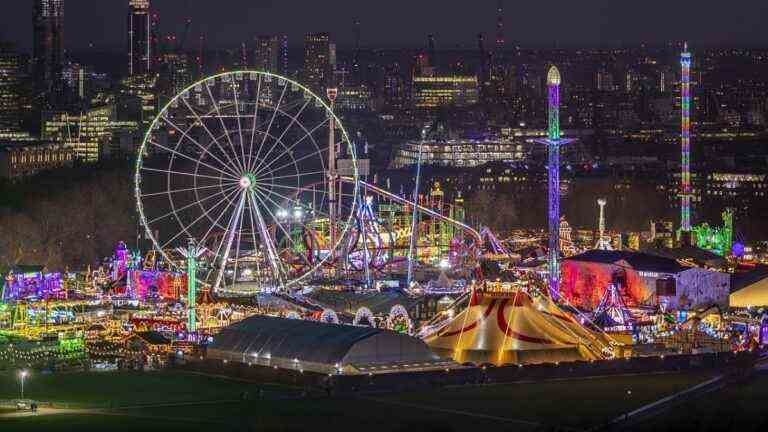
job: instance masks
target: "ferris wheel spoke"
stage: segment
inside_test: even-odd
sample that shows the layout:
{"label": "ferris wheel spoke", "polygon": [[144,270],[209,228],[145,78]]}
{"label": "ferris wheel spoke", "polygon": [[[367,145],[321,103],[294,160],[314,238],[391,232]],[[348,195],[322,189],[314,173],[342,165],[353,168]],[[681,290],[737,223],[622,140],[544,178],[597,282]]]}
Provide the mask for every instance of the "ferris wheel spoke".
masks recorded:
{"label": "ferris wheel spoke", "polygon": [[187,176],[195,177],[212,179],[222,181],[226,179],[220,176],[218,177],[200,174],[171,170],[152,168],[147,167],[142,165],[140,169],[141,170],[166,174],[173,174]]}
{"label": "ferris wheel spoke", "polygon": [[253,124],[250,142],[248,155],[247,166],[251,167],[253,160],[253,146],[257,127],[258,117],[258,111],[260,100],[260,90],[263,76],[259,75],[257,86],[256,99],[253,118]]}
{"label": "ferris wheel spoke", "polygon": [[253,214],[254,210],[252,207],[253,205],[249,198],[249,212],[248,212],[250,223],[251,229],[251,233],[255,256],[254,261],[256,265],[256,279],[260,289],[263,289],[261,278],[261,271],[259,261],[259,248],[257,239],[256,234],[256,226]]}
{"label": "ferris wheel spoke", "polygon": [[[273,219],[275,221],[275,225],[278,226],[291,244],[295,248],[298,250],[298,246],[293,240],[291,235],[280,222],[279,220],[269,208],[270,206],[266,204],[266,202],[260,199],[264,205],[265,209]],[[298,254],[302,257],[307,265],[311,265],[303,254]],[[277,204],[266,196],[263,197],[273,204],[277,206]],[[257,197],[260,196],[256,192]],[[288,251],[290,252],[291,247]]]}
{"label": "ferris wheel spoke", "polygon": [[[223,189],[215,194],[210,195],[200,200],[197,200],[178,209],[174,209],[171,211],[161,216],[155,218],[149,221],[148,224],[151,224],[172,215],[177,212],[183,211],[189,208],[199,204],[219,195],[224,195],[225,197],[231,192],[227,192]],[[237,189],[233,186],[226,189]]]}
{"label": "ferris wheel spoke", "polygon": [[226,176],[231,179],[239,178],[230,172],[226,172],[209,164],[206,163],[180,152],[152,141],[150,139],[150,143],[173,154],[204,166],[220,173]]}
{"label": "ferris wheel spoke", "polygon": [[[208,237],[212,232],[215,227],[219,226],[219,223],[223,217],[228,212],[230,207],[234,205],[235,201],[233,200],[227,200],[228,204],[225,207],[219,214],[219,215],[211,226],[207,230],[199,244],[204,245],[208,238]],[[218,251],[215,255],[218,256]]]}
{"label": "ferris wheel spoke", "polygon": [[[196,111],[187,101],[182,98],[188,110],[193,114],[197,121],[202,126],[209,136],[229,162],[229,167],[235,172],[241,170],[239,166],[236,162],[232,160],[228,153],[207,126],[204,121]],[[236,154],[234,154],[234,155],[236,159]],[[208,92],[210,93],[210,89]]]}
{"label": "ferris wheel spoke", "polygon": [[[227,229],[225,233],[226,238],[222,240],[222,245],[226,241],[226,246],[223,251],[220,268],[214,286],[214,292],[217,291],[224,277],[231,249],[235,234],[235,228],[238,224],[238,220],[242,215],[246,193],[245,190],[242,189],[238,207],[234,212]],[[220,247],[218,251],[222,251]]]}
{"label": "ferris wheel spoke", "polygon": [[[199,216],[192,222],[188,225],[186,227],[182,224],[182,230],[173,237],[164,243],[160,248],[163,249],[170,244],[180,236],[185,233],[190,237],[194,237],[188,230],[190,229],[201,220],[206,217],[207,217],[210,212],[219,206],[224,202],[228,202],[228,200],[222,200],[217,203],[209,209]],[[227,197],[235,195],[234,194],[238,191],[236,190],[232,192]],[[181,209],[177,210],[181,212]],[[192,204],[196,204],[196,202]]]}
{"label": "ferris wheel spoke", "polygon": [[300,201],[298,197],[293,197],[293,198],[286,196],[260,186],[258,188],[262,196],[273,195],[278,198],[278,200],[284,201],[286,203],[292,206],[300,205]]}
{"label": "ferris wheel spoke", "polygon": [[242,159],[241,160],[244,166],[247,166],[244,145],[242,126],[237,95],[238,91],[235,85],[235,80],[233,79],[230,81],[232,89],[234,98],[234,105],[238,126],[238,132],[240,140],[240,147]]}
{"label": "ferris wheel spoke", "polygon": [[[319,171],[307,172],[303,173],[299,173],[290,175],[286,175],[274,177],[269,177],[269,180],[274,180],[291,178],[300,177],[305,177],[320,174],[325,174],[326,172],[325,170],[321,170]],[[264,183],[262,180],[260,183]]]}
{"label": "ferris wheel spoke", "polygon": [[[240,251],[243,228],[244,218],[242,214],[239,217],[239,227],[237,231],[237,240],[235,250],[235,258],[233,278],[233,286],[237,283],[238,269],[238,265],[241,258],[241,249]],[[243,213],[245,210],[245,204],[244,202]]]}
{"label": "ferris wheel spoke", "polygon": [[234,160],[237,166],[241,172],[245,171],[244,166],[241,161],[237,159],[237,152],[231,139],[229,135],[229,131],[225,124],[218,104],[213,96],[209,86],[206,85],[206,90],[210,98],[216,112],[225,136],[232,149],[233,154],[235,158]]}
{"label": "ferris wheel spoke", "polygon": [[[177,189],[166,191],[153,193],[143,194],[139,195],[142,197],[150,197],[155,196],[166,195],[170,193],[179,193],[205,189],[218,188],[222,186],[219,184],[215,184],[213,185],[204,186],[189,188],[181,189]],[[233,180],[229,181],[223,182],[225,184],[230,184],[234,185],[234,184],[238,183],[238,180]]]}
{"label": "ferris wheel spoke", "polygon": [[[273,111],[269,124],[267,128],[263,133],[263,137],[255,157],[254,156],[254,161],[258,161],[263,147],[267,137],[268,136],[273,124],[281,103],[285,94],[285,92],[288,86],[287,83],[283,87],[282,91],[277,104]],[[250,165],[249,167],[249,171],[252,172]]]}
{"label": "ferris wheel spoke", "polygon": [[[309,133],[305,134],[302,138],[298,140],[294,143],[282,153],[275,158],[270,162],[264,166],[261,167],[259,172],[254,173],[258,176],[278,160],[279,160],[285,155],[290,153],[296,146],[302,142],[319,128],[329,121],[329,119],[326,119],[311,129]],[[273,169],[272,172],[280,170],[278,169]],[[289,164],[282,167],[283,168],[291,164]],[[318,152],[322,152],[322,150],[318,150]]]}
{"label": "ferris wheel spoke", "polygon": [[[204,146],[190,136],[177,125],[172,121],[171,121],[166,114],[162,119],[173,127],[182,134],[182,138],[186,138],[197,146],[201,150],[206,154],[210,155],[214,159],[230,171],[230,175],[237,176],[237,172],[229,165],[220,160],[217,156],[212,153]],[[150,143],[165,149],[162,145],[151,140],[150,139]]]}
{"label": "ferris wheel spoke", "polygon": [[252,205],[251,207],[258,225],[260,235],[267,251],[269,263],[272,268],[274,278],[278,281],[278,284],[282,284],[283,278],[282,276],[284,272],[273,240],[269,233],[267,225],[259,209],[257,202],[258,197],[252,189],[249,193],[249,197]]}
{"label": "ferris wheel spoke", "polygon": [[[288,126],[284,128],[279,138],[277,138],[276,143],[282,143],[282,140],[288,130],[292,128],[294,124],[296,124],[298,118],[309,104],[312,99],[307,99],[296,115],[291,115],[283,111],[279,111],[283,114],[291,118],[291,121]],[[269,156],[272,152],[278,145],[273,145],[265,155],[261,159],[258,166],[255,168],[251,168],[251,171],[254,172],[258,171],[261,167],[268,159]]]}

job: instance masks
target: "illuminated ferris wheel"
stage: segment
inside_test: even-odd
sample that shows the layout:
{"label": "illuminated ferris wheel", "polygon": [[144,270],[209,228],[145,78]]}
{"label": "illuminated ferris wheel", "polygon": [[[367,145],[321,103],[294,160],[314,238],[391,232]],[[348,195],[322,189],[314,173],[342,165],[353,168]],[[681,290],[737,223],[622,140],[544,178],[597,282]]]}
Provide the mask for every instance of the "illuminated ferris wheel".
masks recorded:
{"label": "illuminated ferris wheel", "polygon": [[[147,235],[169,263],[177,262],[173,250],[187,245],[191,238],[202,252],[198,264],[197,279],[219,292],[248,293],[291,287],[315,277],[325,277],[341,254],[337,251],[352,223],[357,195],[357,167],[354,148],[331,106],[300,84],[283,77],[260,71],[239,71],[215,75],[195,83],[170,100],[154,120],[143,141],[135,169],[135,185],[138,211]],[[343,167],[336,167],[338,159],[344,159]],[[336,96],[329,91],[331,103]]]}

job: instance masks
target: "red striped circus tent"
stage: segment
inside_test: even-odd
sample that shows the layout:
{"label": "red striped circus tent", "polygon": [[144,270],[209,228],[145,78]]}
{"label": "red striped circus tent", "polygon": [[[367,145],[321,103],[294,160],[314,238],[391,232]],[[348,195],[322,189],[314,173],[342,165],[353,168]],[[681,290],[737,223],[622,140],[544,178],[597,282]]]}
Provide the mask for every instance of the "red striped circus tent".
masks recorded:
{"label": "red striped circus tent", "polygon": [[488,364],[502,365],[507,364],[522,364],[599,359],[611,356],[610,341],[604,334],[593,332],[582,325],[568,313],[562,310],[547,297],[539,296],[534,298],[523,291],[517,290],[504,293],[486,293],[474,291],[467,308],[440,329],[426,337],[425,341],[437,355],[450,358],[459,363]]}

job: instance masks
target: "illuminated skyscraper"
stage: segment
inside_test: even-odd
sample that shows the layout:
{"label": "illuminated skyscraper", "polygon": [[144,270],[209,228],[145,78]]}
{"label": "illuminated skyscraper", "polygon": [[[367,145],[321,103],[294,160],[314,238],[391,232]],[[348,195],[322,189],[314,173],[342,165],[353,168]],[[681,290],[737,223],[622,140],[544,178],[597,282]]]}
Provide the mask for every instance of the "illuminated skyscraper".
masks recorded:
{"label": "illuminated skyscraper", "polygon": [[19,129],[21,124],[22,106],[21,83],[23,71],[23,61],[21,55],[16,52],[10,45],[0,44],[0,132],[15,131]]}
{"label": "illuminated skyscraper", "polygon": [[687,42],[685,43],[683,52],[681,54],[681,188],[680,192],[681,196],[681,224],[682,238],[684,242],[689,242],[691,228],[690,213],[691,196],[692,192],[691,185],[690,162],[690,80],[691,54],[688,50]]}
{"label": "illuminated skyscraper", "polygon": [[148,0],[129,0],[129,14],[128,18],[129,38],[129,76],[140,75],[150,73],[152,69],[150,13],[149,12],[150,5]]}
{"label": "illuminated skyscraper", "polygon": [[499,56],[504,49],[505,41],[504,31],[503,13],[503,0],[498,0],[497,12],[496,35],[496,48]]}
{"label": "illuminated skyscraper", "polygon": [[305,39],[304,54],[304,64],[303,77],[304,81],[312,91],[322,94],[321,92],[326,86],[330,85],[329,81],[331,73],[331,59],[329,34],[325,33],[311,33],[306,35]]}
{"label": "illuminated skyscraper", "polygon": [[60,83],[60,74],[62,69],[64,53],[64,0],[34,0],[33,9],[33,69],[35,85],[38,91],[55,91]]}
{"label": "illuminated skyscraper", "polygon": [[280,50],[281,52],[280,40],[278,36],[264,35],[256,37],[255,41],[254,56],[254,69],[278,74],[280,66]]}
{"label": "illuminated skyscraper", "polygon": [[285,76],[289,76],[288,55],[288,40],[287,35],[282,35],[280,38],[281,43],[280,48],[280,53],[281,73]]}

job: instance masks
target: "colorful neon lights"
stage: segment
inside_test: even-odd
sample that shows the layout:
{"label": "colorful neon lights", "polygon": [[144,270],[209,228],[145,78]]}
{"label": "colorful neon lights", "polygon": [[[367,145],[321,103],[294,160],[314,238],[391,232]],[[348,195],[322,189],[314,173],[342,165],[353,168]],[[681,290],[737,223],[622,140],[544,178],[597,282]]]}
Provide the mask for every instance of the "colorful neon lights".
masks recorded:
{"label": "colorful neon lights", "polygon": [[683,52],[681,55],[681,108],[682,112],[681,137],[681,149],[682,153],[681,158],[681,228],[682,232],[687,233],[691,231],[690,210],[691,195],[692,191],[691,187],[690,164],[690,78],[691,54],[688,50],[687,42],[685,43]]}
{"label": "colorful neon lights", "polygon": [[561,77],[557,68],[553,66],[549,69],[547,76],[548,92],[548,139],[537,141],[547,145],[548,151],[548,226],[549,232],[548,273],[548,282],[550,293],[553,299],[557,299],[559,295],[560,277],[559,257],[560,253],[560,189],[559,172],[560,160],[559,155],[561,146],[572,140],[566,139],[561,139],[561,135],[559,119],[560,91]]}

